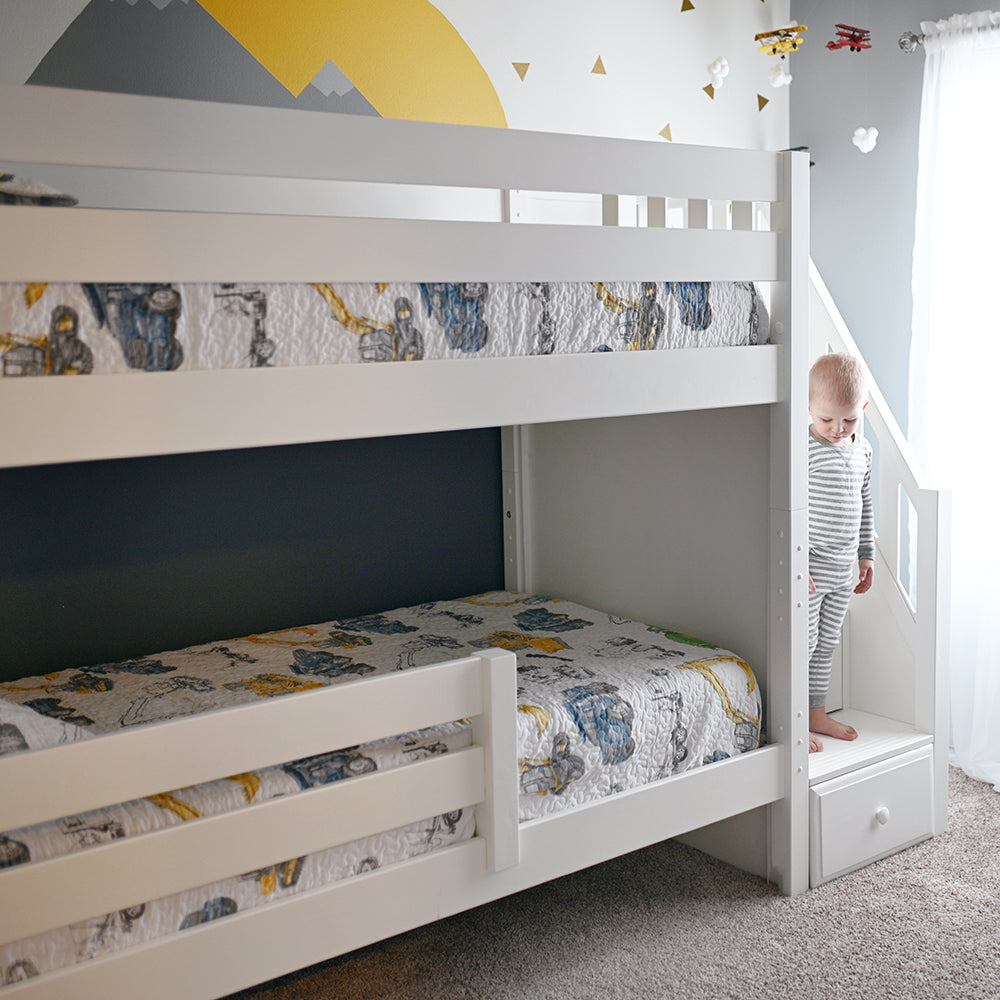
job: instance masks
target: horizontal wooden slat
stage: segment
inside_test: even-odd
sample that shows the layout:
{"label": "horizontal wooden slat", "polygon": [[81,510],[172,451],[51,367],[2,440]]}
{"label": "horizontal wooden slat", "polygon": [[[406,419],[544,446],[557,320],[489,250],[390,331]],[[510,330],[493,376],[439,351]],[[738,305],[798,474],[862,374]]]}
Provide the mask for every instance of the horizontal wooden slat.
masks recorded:
{"label": "horizontal wooden slat", "polygon": [[[320,217],[9,206],[0,209],[0,272],[6,281],[216,282],[566,281],[668,280],[673,281],[745,280],[768,281],[779,278],[779,237],[777,233],[543,225],[519,226],[496,222],[326,218]],[[96,241],[102,246],[99,254],[92,252]]]}
{"label": "horizontal wooden slat", "polygon": [[0,160],[265,176],[319,178],[424,184],[763,201],[775,201],[781,196],[778,165],[782,154],[645,141],[382,119],[371,117],[25,86],[0,85]]}
{"label": "horizontal wooden slat", "polygon": [[663,839],[670,838],[781,799],[783,792],[781,767],[787,748],[775,743],[714,764],[706,765],[669,777],[661,783],[645,786],[579,806],[572,810],[521,824],[522,863],[509,876],[521,886],[569,873],[595,863],[593,844],[610,845],[605,858],[621,855]]}
{"label": "horizontal wooden slat", "polygon": [[12,466],[264,446],[680,410],[774,403],[780,396],[780,347],[764,346],[717,348],[398,363],[7,379],[0,382],[0,426],[5,430],[0,465]]}
{"label": "horizontal wooden slat", "polygon": [[483,799],[485,753],[481,747],[471,747],[453,753],[323,787],[78,852],[0,871],[0,895],[18,905],[0,907],[0,941],[9,941],[248,872],[479,803]]}
{"label": "horizontal wooden slat", "polygon": [[[582,810],[573,809],[521,826],[522,863],[497,874],[487,873],[484,842],[480,838],[256,910],[241,913],[58,973],[8,987],[11,1000],[104,1000],[110,996],[141,995],[149,1000],[173,1000],[197,980],[199,996],[222,996],[426,923],[692,829],[692,824],[707,823],[781,798],[784,747],[771,746],[596,802]],[[238,960],[218,962],[219,954],[238,956]]]}
{"label": "horizontal wooden slat", "polygon": [[483,841],[477,838],[408,861],[349,879],[321,889],[234,914],[56,972],[5,987],[0,994],[7,1000],[103,1000],[122,997],[141,997],[145,1000],[175,1000],[179,997],[217,998],[442,917],[439,898],[457,883],[480,883],[485,868]]}
{"label": "horizontal wooden slat", "polygon": [[[0,829],[8,830],[295,759],[478,714],[483,704],[482,660],[470,658],[339,684],[332,687],[140,727],[54,748],[0,757]],[[514,669],[514,655],[497,660],[495,669]]]}

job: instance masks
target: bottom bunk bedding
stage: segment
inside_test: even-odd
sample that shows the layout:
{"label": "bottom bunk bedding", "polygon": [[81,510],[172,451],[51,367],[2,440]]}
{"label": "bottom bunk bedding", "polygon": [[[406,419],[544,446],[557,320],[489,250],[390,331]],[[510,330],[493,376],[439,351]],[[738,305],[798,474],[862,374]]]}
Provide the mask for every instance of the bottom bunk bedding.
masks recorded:
{"label": "bottom bunk bedding", "polygon": [[[507,592],[491,593],[244,638],[0,684],[0,754],[37,749],[132,726],[347,682],[361,676],[412,669],[497,646],[517,655],[519,820],[533,820],[759,746],[761,697],[752,671],[741,658],[693,637],[589,609],[570,602]],[[467,808],[386,833],[206,886],[0,946],[0,984],[6,984],[224,916],[417,855],[474,835],[474,809]],[[468,746],[472,727],[462,720],[432,729],[324,754],[17,831],[0,834],[0,869],[181,823]]]}
{"label": "bottom bunk bedding", "polygon": [[[301,857],[291,859],[159,899],[144,902],[0,946],[0,986],[8,985],[239,912],[243,912],[471,838],[475,832],[474,809],[465,808]],[[53,857],[285,796],[322,784],[378,770],[386,770],[426,756],[451,752],[471,743],[468,725],[439,726],[425,739],[416,734],[331,753],[77,815],[0,835],[0,868]]]}

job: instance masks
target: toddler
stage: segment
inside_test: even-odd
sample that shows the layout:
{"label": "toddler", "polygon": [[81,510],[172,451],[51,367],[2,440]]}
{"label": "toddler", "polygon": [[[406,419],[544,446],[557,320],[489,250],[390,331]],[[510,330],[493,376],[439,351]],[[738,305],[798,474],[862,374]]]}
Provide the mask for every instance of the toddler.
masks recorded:
{"label": "toddler", "polygon": [[[839,640],[851,593],[863,594],[872,586],[874,567],[874,524],[870,486],[872,451],[870,443],[860,435],[861,418],[868,394],[864,371],[859,360],[844,354],[828,354],[817,359],[809,374],[809,410],[812,420],[809,436],[809,675],[809,710],[810,752],[823,750],[822,735],[845,740],[857,739],[857,731],[827,714],[826,702],[834,650]],[[855,559],[859,567],[859,582],[853,586]]]}

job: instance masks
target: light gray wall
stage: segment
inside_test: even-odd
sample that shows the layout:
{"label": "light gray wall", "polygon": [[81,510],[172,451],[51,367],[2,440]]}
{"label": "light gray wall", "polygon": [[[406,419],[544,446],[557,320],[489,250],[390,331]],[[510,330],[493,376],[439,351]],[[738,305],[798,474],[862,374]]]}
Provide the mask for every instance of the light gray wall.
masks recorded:
{"label": "light gray wall", "polygon": [[[878,3],[855,4],[836,9],[817,0],[792,0],[792,19],[808,26],[807,43],[791,58],[790,137],[792,146],[806,145],[815,164],[811,170],[811,241],[812,257],[902,428],[907,426],[908,370],[912,304],[911,278],[920,108],[924,57],[922,47],[907,55],[898,46],[898,38],[907,29],[919,33],[920,21],[940,19],[960,10],[938,0],[882,0]],[[859,53],[826,49],[838,21],[870,29],[873,48]],[[861,126],[879,129],[878,146],[866,155],[852,144],[854,129]]]}

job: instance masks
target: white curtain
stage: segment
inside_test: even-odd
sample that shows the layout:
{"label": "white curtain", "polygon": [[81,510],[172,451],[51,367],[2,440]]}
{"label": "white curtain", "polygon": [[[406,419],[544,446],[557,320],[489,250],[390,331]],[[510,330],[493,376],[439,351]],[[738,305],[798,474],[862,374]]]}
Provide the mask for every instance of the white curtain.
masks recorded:
{"label": "white curtain", "polygon": [[913,283],[914,308],[910,370],[910,443],[933,485],[953,490],[951,657],[951,758],[970,775],[1000,787],[1000,248],[1000,13],[980,12],[923,24],[925,62],[921,115]]}

